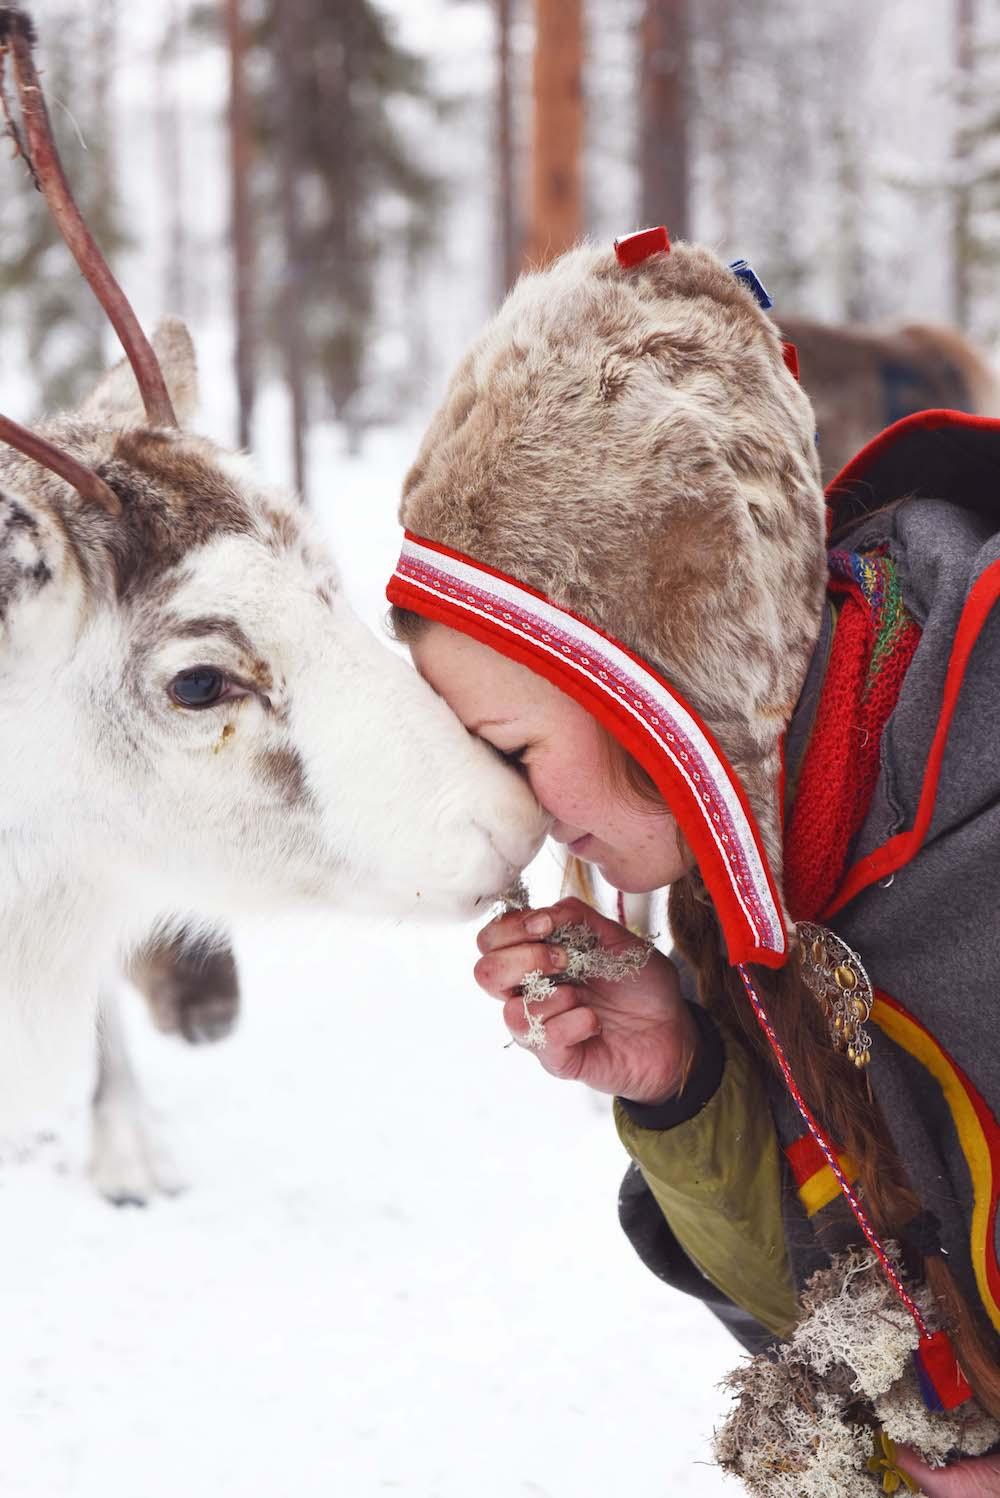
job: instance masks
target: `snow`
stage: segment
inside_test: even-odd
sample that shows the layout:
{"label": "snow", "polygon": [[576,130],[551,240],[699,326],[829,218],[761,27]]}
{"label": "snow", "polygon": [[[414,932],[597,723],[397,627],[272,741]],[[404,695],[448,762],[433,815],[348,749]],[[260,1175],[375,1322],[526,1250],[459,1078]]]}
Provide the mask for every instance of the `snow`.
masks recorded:
{"label": "snow", "polygon": [[[54,1121],[53,1134],[0,1168],[3,1273],[0,1277],[0,1490],[6,1498],[209,1498],[296,1494],[296,1498],[601,1498],[624,1491],[696,1497],[736,1491],[709,1463],[707,1437],[724,1408],[714,1384],[740,1352],[702,1307],[659,1284],[638,1262],[616,1224],[615,1198],[625,1161],[604,1100],[546,1076],[527,1052],[507,1047],[498,1007],[473,985],[474,927],[367,924],[335,914],[285,919],[236,933],[244,990],[243,1020],[231,1040],[197,1050],[154,1033],[137,999],[127,1015],[138,1066],[190,1189],[142,1210],[109,1208],[87,1183],[85,1110]],[[375,625],[383,614],[382,589],[398,543],[394,500],[417,434],[404,429],[372,433],[359,461],[339,457],[332,439],[314,444],[314,489],[359,609]],[[556,869],[544,852],[531,878],[536,899],[555,895]]]}

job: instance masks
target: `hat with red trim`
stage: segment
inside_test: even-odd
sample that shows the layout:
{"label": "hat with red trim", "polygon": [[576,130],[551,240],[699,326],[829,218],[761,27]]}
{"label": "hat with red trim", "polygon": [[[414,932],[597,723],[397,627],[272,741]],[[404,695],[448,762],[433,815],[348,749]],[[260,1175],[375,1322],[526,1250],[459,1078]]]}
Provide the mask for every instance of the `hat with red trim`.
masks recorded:
{"label": "hat with red trim", "polygon": [[730,267],[699,246],[669,243],[665,229],[652,229],[619,241],[613,253],[582,246],[521,280],[459,366],[405,483],[400,513],[407,539],[388,593],[393,602],[468,633],[545,675],[597,717],[655,780],[679,823],[720,917],[731,961],[780,965],[787,959],[789,922],[781,896],[781,744],[817,638],[825,581],[824,509],[810,404],[797,384],[777,329],[764,313],[768,294],[746,261]]}
{"label": "hat with red trim", "polygon": [[[458,629],[539,672],[588,709],[652,776],[681,827],[720,919],[728,952],[795,1104],[918,1334],[917,1368],[929,1407],[953,1408],[970,1394],[946,1334],[930,1330],[839,1164],[834,1144],[798,1086],[747,964],[784,965],[792,926],[781,893],[782,793],[781,746],[817,640],[826,580],[825,517],[810,404],[797,385],[795,352],[765,315],[768,293],[745,260],[728,267],[702,248],[669,242],[662,227],[617,242],[614,255],[581,247],[520,282],[460,365],[404,485],[401,516],[407,535],[387,594],[393,603]],[[886,456],[877,448],[863,458],[869,465]],[[849,494],[853,471],[840,479]]]}

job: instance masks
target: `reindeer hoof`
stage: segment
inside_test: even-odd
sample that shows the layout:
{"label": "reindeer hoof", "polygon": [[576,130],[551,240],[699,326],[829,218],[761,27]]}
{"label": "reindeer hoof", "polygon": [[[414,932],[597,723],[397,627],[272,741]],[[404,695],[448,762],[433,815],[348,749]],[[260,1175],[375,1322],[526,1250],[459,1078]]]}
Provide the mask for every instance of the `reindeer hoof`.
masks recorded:
{"label": "reindeer hoof", "polygon": [[97,1191],[116,1207],[144,1207],[157,1195],[176,1197],[187,1188],[173,1160],[137,1100],[122,1099],[112,1103],[98,1103],[94,1106],[90,1176]]}

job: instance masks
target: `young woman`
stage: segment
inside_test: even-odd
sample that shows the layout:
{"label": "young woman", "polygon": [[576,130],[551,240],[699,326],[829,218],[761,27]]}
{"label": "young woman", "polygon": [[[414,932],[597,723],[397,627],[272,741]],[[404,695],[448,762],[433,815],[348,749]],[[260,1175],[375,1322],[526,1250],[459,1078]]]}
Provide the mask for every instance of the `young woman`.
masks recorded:
{"label": "young woman", "polygon": [[[546,1070],[614,1095],[617,1128],[633,1162],[622,1195],[622,1225],[654,1273],[706,1301],[751,1351],[791,1333],[804,1281],[847,1245],[898,1241],[910,1282],[930,1284],[959,1367],[922,1331],[927,1367],[956,1405],[964,1373],[983,1407],[1000,1417],[1000,1267],[998,1259],[1000,1052],[993,1013],[1000,966],[1000,772],[997,664],[1000,659],[1000,502],[994,498],[1000,431],[993,423],[930,412],[885,434],[841,475],[827,507],[820,489],[811,409],[793,374],[794,354],[758,305],[756,278],[655,230],[618,242],[615,255],[583,247],[520,283],[458,369],[406,482],[400,515],[408,533],[390,592],[395,633],[410,644],[417,667],[471,730],[522,767],[560,842],[623,892],[668,888],[676,962],[656,953],[638,977],[560,986],[539,1008],[547,1043],[535,1053]],[[621,927],[574,901],[500,917],[480,933],[476,981],[500,1001],[514,1038],[527,1039],[521,984],[532,969],[557,978],[566,959],[546,938],[566,918],[586,920],[609,947],[633,940]],[[984,1456],[935,1473],[909,1458],[929,1494],[1000,1493],[1000,1457]]]}

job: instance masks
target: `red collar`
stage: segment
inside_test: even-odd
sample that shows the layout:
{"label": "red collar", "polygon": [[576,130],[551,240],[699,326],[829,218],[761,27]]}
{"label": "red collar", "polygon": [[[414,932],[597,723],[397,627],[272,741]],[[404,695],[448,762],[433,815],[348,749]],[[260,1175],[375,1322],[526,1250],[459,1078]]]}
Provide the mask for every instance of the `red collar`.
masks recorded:
{"label": "red collar", "polygon": [[839,612],[810,736],[798,773],[795,800],[785,828],[783,886],[787,907],[794,921],[821,919],[841,881],[851,844],[865,819],[879,774],[881,735],[895,706],[904,677],[920,638],[920,628],[904,606],[895,565],[882,547],[867,553],[832,552],[830,592],[839,600]]}

